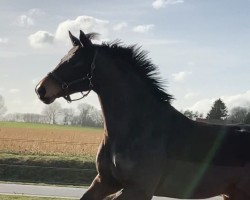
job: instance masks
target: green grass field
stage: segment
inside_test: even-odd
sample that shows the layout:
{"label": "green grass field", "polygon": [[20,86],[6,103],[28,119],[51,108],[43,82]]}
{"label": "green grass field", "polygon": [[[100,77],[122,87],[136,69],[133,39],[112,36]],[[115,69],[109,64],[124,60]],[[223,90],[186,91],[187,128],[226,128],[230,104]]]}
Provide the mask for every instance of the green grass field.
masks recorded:
{"label": "green grass field", "polygon": [[68,185],[81,186],[89,186],[97,173],[96,171],[95,162],[93,157],[77,156],[47,155],[32,155],[22,154],[0,153],[0,181],[17,182],[29,183],[44,184]]}
{"label": "green grass field", "polygon": [[102,132],[103,130],[102,128],[84,127],[75,126],[63,125],[55,125],[49,124],[35,123],[17,122],[4,122],[0,121],[0,128],[24,128],[41,129],[45,129],[56,130],[54,129],[61,130],[72,130],[85,131]]}
{"label": "green grass field", "polygon": [[26,164],[33,165],[37,165],[47,167],[58,167],[65,168],[69,167],[88,168],[94,168],[95,157],[81,156],[77,156],[57,155],[42,155],[30,154],[26,154],[8,153],[0,152],[0,163],[5,164],[28,165]]}

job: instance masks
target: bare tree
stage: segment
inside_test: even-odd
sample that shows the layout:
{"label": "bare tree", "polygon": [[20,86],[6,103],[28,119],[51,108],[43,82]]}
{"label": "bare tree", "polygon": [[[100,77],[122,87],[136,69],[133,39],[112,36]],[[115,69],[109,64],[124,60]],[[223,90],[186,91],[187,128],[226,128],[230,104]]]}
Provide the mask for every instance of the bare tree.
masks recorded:
{"label": "bare tree", "polygon": [[49,105],[45,106],[42,112],[42,114],[46,116],[48,120],[48,123],[52,124],[56,124],[57,123],[59,118],[62,114],[62,108],[60,103],[59,102],[55,102]]}
{"label": "bare tree", "polygon": [[88,126],[101,127],[103,123],[101,112],[94,107],[90,105],[83,103],[81,104],[79,104],[78,107],[79,113],[80,111],[78,118],[77,116],[78,125],[84,126]]}
{"label": "bare tree", "polygon": [[48,118],[43,115],[34,113],[10,113],[6,115],[5,115],[4,119],[7,121],[26,122],[35,123],[48,123]]}
{"label": "bare tree", "polygon": [[43,123],[43,118],[45,117],[39,114],[33,113],[26,113],[22,114],[23,116],[23,120],[24,122],[39,123]]}
{"label": "bare tree", "polygon": [[62,110],[63,118],[63,122],[65,125],[69,125],[73,124],[74,114],[75,113],[73,109],[71,108],[65,108],[63,109]]}
{"label": "bare tree", "polygon": [[23,117],[24,116],[20,113],[10,113],[5,116],[5,120],[9,121],[24,122]]}
{"label": "bare tree", "polygon": [[230,114],[228,118],[228,120],[232,123],[244,123],[248,113],[248,109],[243,107],[235,107],[231,109]]}
{"label": "bare tree", "polygon": [[96,110],[91,114],[91,118],[94,123],[94,126],[99,127],[103,127],[103,121],[102,112],[100,110]]}
{"label": "bare tree", "polygon": [[248,112],[245,118],[244,123],[246,124],[250,124],[250,112]]}
{"label": "bare tree", "polygon": [[6,108],[4,99],[0,94],[0,118],[7,112],[7,108]]}
{"label": "bare tree", "polygon": [[195,112],[191,110],[184,110],[186,111],[181,111],[184,115],[190,119],[195,120],[197,118],[202,118],[203,116],[203,114],[198,112],[199,111],[195,111]]}
{"label": "bare tree", "polygon": [[83,103],[78,105],[78,109],[80,113],[79,114],[79,124],[82,126],[89,126],[89,121],[91,110],[95,108],[94,107],[88,104]]}

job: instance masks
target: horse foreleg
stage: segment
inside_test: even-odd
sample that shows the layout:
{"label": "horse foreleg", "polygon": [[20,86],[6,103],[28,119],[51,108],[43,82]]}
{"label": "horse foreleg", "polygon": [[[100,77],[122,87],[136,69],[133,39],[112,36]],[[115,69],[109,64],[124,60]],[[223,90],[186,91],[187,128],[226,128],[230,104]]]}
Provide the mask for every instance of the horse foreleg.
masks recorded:
{"label": "horse foreleg", "polygon": [[141,190],[137,188],[124,188],[116,193],[109,196],[104,199],[105,200],[151,200],[153,196],[154,195],[145,190]]}
{"label": "horse foreleg", "polygon": [[231,200],[229,196],[225,195],[222,195],[223,199],[224,200]]}
{"label": "horse foreleg", "polygon": [[82,197],[80,200],[101,200],[105,198],[107,196],[116,192],[121,188],[112,184],[108,181],[104,179],[102,179],[98,174],[95,179],[93,181],[91,185],[86,192]]}

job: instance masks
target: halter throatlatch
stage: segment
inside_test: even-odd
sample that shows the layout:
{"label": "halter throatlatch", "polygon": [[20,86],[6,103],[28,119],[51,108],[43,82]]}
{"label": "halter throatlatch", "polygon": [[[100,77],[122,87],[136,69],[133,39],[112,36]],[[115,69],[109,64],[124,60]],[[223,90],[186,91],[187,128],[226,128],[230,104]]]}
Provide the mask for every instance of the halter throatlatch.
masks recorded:
{"label": "halter throatlatch", "polygon": [[[87,75],[81,78],[70,82],[66,82],[61,79],[58,75],[56,75],[54,71],[51,72],[47,75],[51,77],[57,82],[61,85],[61,87],[65,94],[63,97],[68,103],[71,103],[73,101],[77,101],[84,98],[84,97],[88,96],[88,95],[91,91],[93,87],[93,85],[92,80],[95,67],[95,62],[97,54],[97,50],[96,50],[91,64],[90,71]],[[70,94],[70,87],[78,83],[85,82],[87,79],[89,82],[89,88],[88,90],[84,95],[83,91],[81,91],[82,97],[75,99],[71,99]]]}

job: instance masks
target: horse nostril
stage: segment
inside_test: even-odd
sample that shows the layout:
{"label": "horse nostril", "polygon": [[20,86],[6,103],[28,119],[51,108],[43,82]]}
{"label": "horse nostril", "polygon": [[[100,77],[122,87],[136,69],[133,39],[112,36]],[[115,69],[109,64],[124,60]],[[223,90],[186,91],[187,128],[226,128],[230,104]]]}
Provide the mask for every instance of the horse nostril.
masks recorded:
{"label": "horse nostril", "polygon": [[40,97],[44,97],[46,93],[46,89],[42,86],[40,86],[37,90],[37,92]]}

